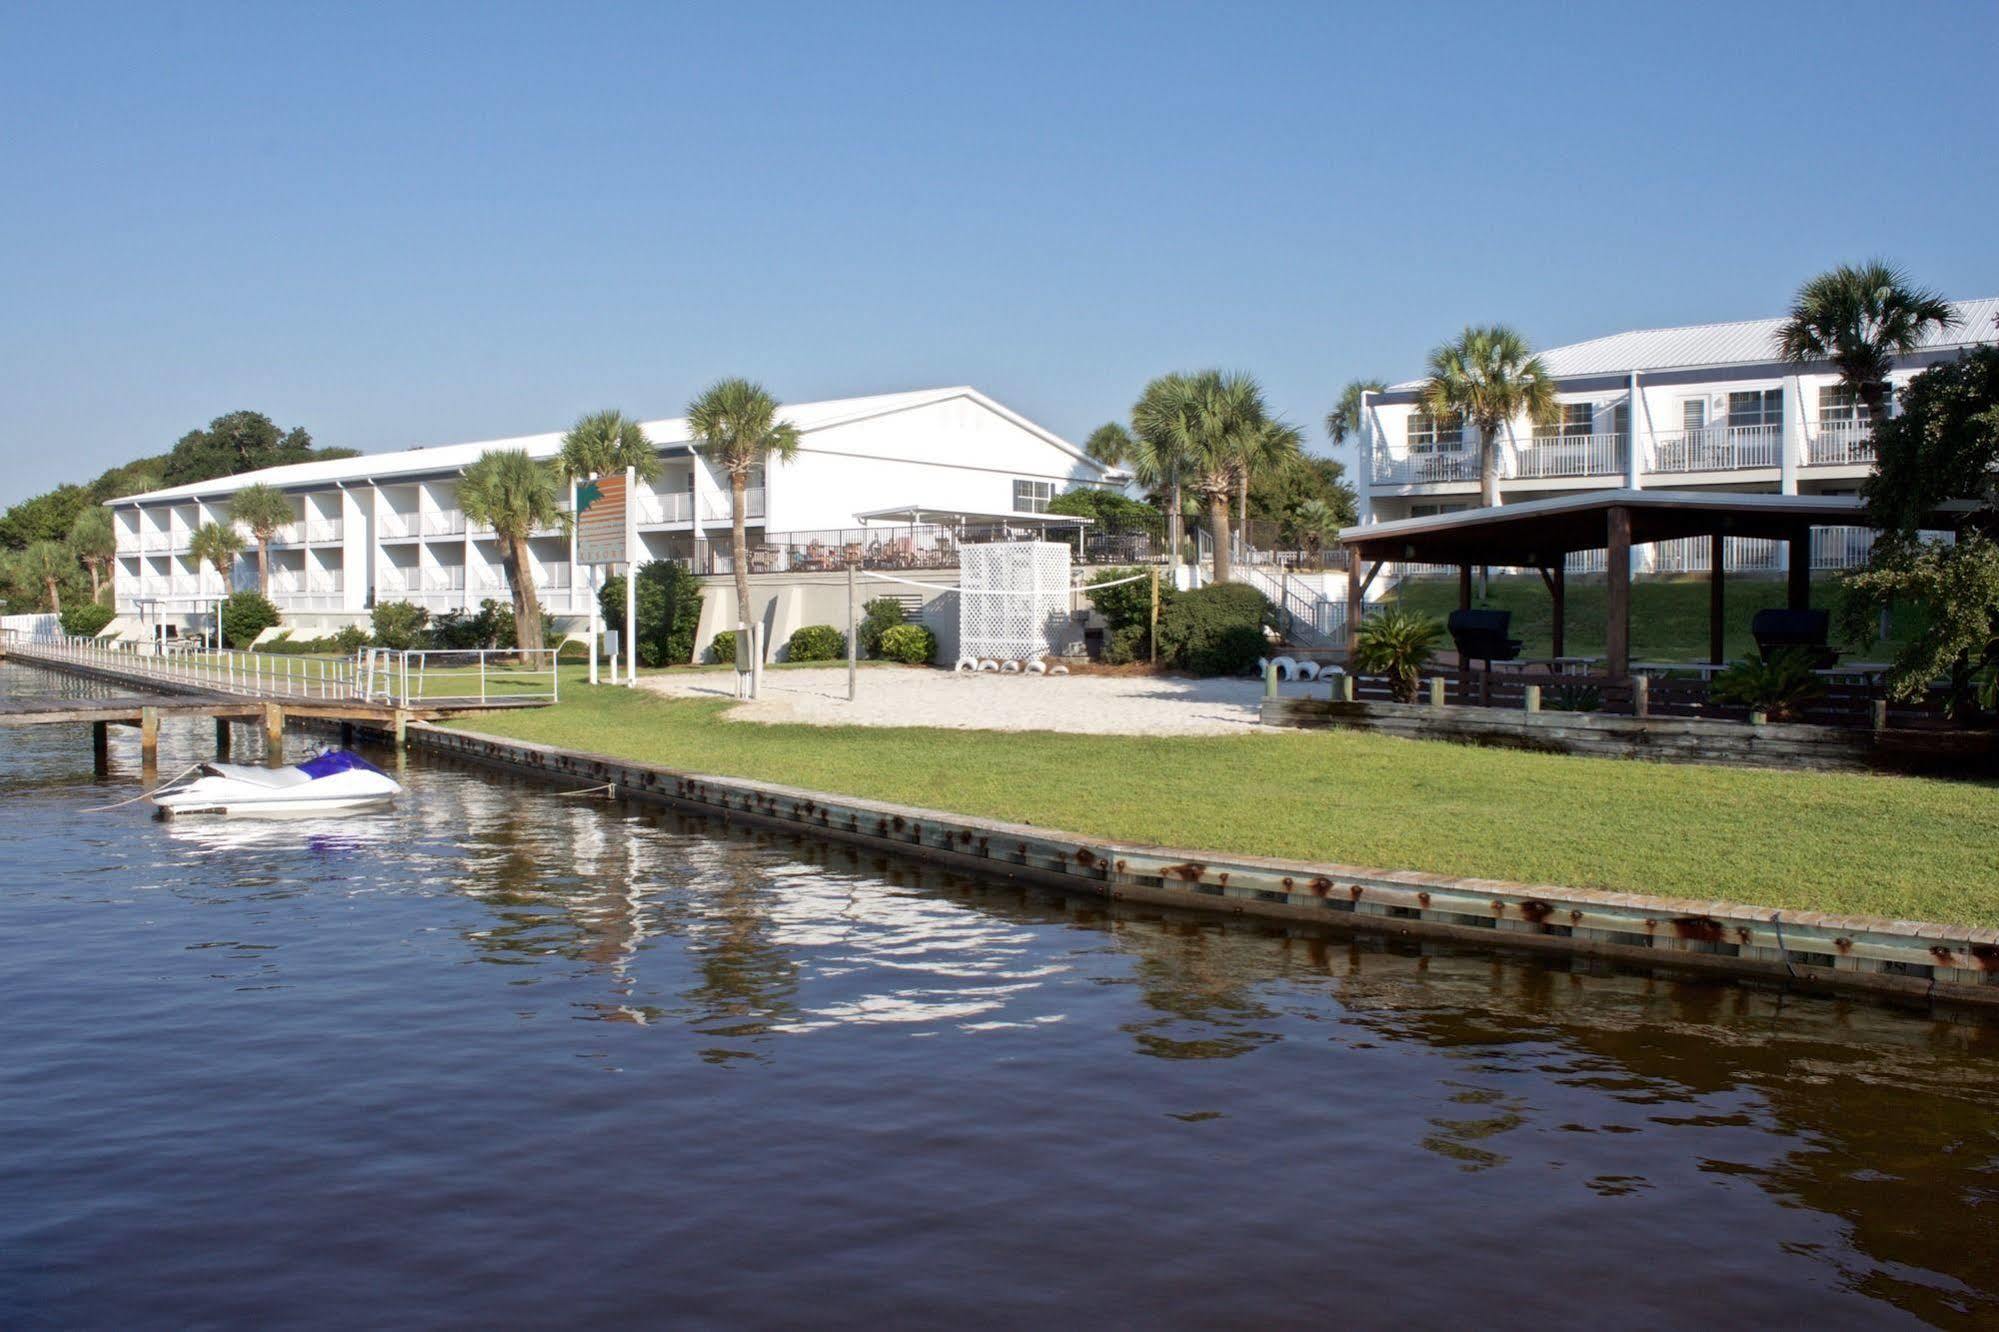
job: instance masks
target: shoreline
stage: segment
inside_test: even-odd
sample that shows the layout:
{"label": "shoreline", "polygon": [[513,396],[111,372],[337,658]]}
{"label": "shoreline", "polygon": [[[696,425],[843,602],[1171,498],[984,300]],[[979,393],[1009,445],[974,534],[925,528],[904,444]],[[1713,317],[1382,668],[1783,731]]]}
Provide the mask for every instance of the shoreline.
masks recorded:
{"label": "shoreline", "polygon": [[953,869],[1212,915],[1250,916],[1345,934],[1371,934],[1543,955],[1596,959],[1621,965],[1774,983],[1808,994],[1860,993],[1901,1002],[1999,1011],[1999,930],[1874,917],[1783,911],[1758,906],[1146,846],[741,778],[718,776],[417,721],[406,734],[414,748],[520,774],[611,787],[617,796],[923,859]]}

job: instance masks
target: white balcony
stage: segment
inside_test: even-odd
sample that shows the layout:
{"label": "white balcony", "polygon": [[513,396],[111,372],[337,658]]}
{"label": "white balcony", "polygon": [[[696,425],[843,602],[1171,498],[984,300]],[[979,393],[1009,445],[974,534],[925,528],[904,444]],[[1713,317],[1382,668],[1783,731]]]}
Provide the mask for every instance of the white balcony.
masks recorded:
{"label": "white balcony", "polygon": [[412,539],[421,532],[421,522],[415,514],[385,509],[378,514],[377,527],[380,539]]}
{"label": "white balcony", "polygon": [[[707,498],[703,506],[702,522],[707,523],[729,523],[733,521],[732,505],[730,495],[726,490]],[[744,496],[744,512],[746,521],[760,520],[764,517],[766,492],[764,487],[748,487]]]}
{"label": "white balcony", "polygon": [[172,548],[172,537],[168,532],[160,530],[147,530],[140,534],[140,549],[150,552],[155,551],[165,551]]}
{"label": "white balcony", "polygon": [[1378,452],[1373,455],[1372,480],[1379,483],[1398,484],[1422,484],[1444,482],[1477,481],[1479,477],[1479,460],[1476,449],[1468,449],[1401,455]]}
{"label": "white balcony", "polygon": [[341,541],[345,528],[341,519],[332,520],[313,520],[306,525],[306,535],[309,542],[316,543],[331,543]]}
{"label": "white balcony", "polygon": [[642,490],[638,493],[636,511],[638,523],[643,526],[650,526],[687,523],[692,521],[694,508],[692,495],[685,491],[659,493],[648,490]]}
{"label": "white balcony", "polygon": [[452,509],[427,512],[421,516],[421,532],[426,537],[442,537],[465,534],[467,527],[466,517],[460,510]]}
{"label": "white balcony", "polygon": [[1547,436],[1537,437],[1517,447],[1513,454],[1511,474],[1516,479],[1554,478],[1623,475],[1626,469],[1625,438],[1618,433]]}
{"label": "white balcony", "polygon": [[1660,435],[1657,439],[1649,472],[1658,473],[1708,472],[1780,467],[1784,434],[1778,424],[1744,426],[1713,426]]}
{"label": "white balcony", "polygon": [[1804,463],[1808,466],[1871,465],[1876,457],[1872,422],[1845,420],[1816,422],[1808,431]]}

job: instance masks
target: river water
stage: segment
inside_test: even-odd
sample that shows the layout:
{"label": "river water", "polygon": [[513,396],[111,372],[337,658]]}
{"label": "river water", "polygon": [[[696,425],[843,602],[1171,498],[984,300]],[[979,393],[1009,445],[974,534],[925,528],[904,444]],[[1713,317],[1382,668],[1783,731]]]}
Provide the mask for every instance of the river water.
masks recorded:
{"label": "river water", "polygon": [[[0,729],[0,1327],[1068,1324],[1171,1326],[1425,1323],[1969,1325],[1999,1321],[1999,1030],[1873,1006],[1427,950],[1401,950],[1132,910],[979,882],[875,856],[555,794],[485,773],[412,758],[394,811],[340,822],[151,821],[144,805],[84,813],[140,790],[136,738],[115,732],[112,774],[94,778],[85,728]],[[164,727],[162,773],[213,754],[209,723]],[[14,694],[84,688],[23,667],[0,667]]]}

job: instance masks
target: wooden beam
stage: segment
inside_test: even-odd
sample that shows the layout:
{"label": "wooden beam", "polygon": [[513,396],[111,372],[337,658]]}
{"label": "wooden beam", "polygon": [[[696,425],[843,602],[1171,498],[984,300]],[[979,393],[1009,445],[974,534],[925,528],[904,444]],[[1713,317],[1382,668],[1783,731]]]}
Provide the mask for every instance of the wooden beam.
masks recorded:
{"label": "wooden beam", "polygon": [[1721,532],[1716,532],[1710,535],[1709,640],[1709,661],[1717,663],[1724,661],[1725,641],[1724,587],[1725,577],[1725,537]]}
{"label": "wooden beam", "polygon": [[1369,589],[1386,561],[1376,560],[1371,562],[1365,576],[1362,581],[1361,588],[1363,595]]}
{"label": "wooden beam", "polygon": [[1350,662],[1357,645],[1357,637],[1364,601],[1366,583],[1362,577],[1359,558],[1356,554],[1348,561],[1346,647]]}
{"label": "wooden beam", "polygon": [[285,725],[284,709],[275,703],[265,703],[262,716],[265,742],[265,763],[270,766],[280,766],[283,761],[283,745]]}
{"label": "wooden beam", "polygon": [[1810,609],[1810,527],[1797,529],[1789,540],[1788,607],[1793,610]]}
{"label": "wooden beam", "polygon": [[1472,565],[1460,563],[1458,570],[1459,610],[1467,610],[1471,608],[1472,592]]}
{"label": "wooden beam", "polygon": [[151,705],[141,709],[140,720],[142,768],[151,769],[157,768],[158,750],[159,710]]}
{"label": "wooden beam", "polygon": [[1565,629],[1566,571],[1565,562],[1555,565],[1549,584],[1552,603],[1552,655],[1559,657],[1565,655]]}
{"label": "wooden beam", "polygon": [[232,731],[231,724],[227,718],[217,717],[214,721],[216,758],[220,761],[226,761],[231,757]]}
{"label": "wooden beam", "polygon": [[1608,508],[1606,517],[1607,561],[1606,567],[1607,593],[1606,653],[1608,675],[1614,680],[1623,680],[1629,676],[1630,648],[1630,556],[1631,520],[1629,508],[1621,504]]}
{"label": "wooden beam", "polygon": [[102,777],[108,773],[109,765],[109,723],[105,721],[97,721],[92,723],[93,770],[96,775]]}

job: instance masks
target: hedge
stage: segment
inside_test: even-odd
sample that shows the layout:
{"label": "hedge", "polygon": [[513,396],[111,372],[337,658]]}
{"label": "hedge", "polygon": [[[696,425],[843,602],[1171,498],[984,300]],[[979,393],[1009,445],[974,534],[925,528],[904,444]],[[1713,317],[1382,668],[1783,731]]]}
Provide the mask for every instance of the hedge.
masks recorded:
{"label": "hedge", "polygon": [[796,630],[788,641],[787,660],[794,662],[831,661],[844,657],[846,652],[845,636],[832,625],[807,625]]}
{"label": "hedge", "polygon": [[924,625],[905,623],[888,627],[879,640],[879,655],[886,659],[912,665],[927,664],[934,660],[938,645],[934,633]]}

